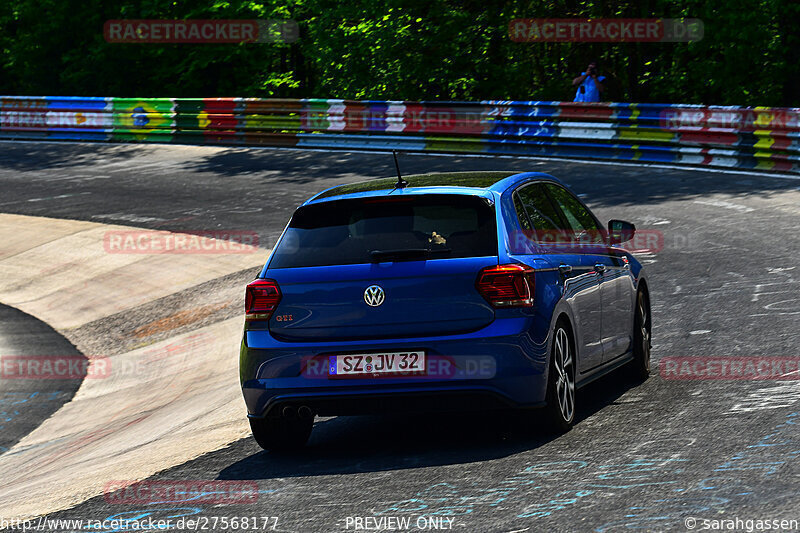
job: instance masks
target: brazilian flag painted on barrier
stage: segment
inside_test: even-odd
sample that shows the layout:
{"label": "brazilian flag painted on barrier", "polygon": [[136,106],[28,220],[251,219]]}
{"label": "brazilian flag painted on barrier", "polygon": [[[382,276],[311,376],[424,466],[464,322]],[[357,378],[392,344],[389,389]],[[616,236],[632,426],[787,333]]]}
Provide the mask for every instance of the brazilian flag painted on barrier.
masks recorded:
{"label": "brazilian flag painted on barrier", "polygon": [[138,98],[113,98],[114,128],[113,139],[120,141],[137,141],[168,142],[172,141],[175,131],[175,105],[173,99],[163,98],[142,99]]}

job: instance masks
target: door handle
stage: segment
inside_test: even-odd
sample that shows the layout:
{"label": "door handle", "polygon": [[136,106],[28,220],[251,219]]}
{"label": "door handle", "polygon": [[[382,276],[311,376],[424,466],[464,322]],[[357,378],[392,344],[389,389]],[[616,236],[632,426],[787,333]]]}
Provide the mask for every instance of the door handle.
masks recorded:
{"label": "door handle", "polygon": [[598,263],[594,265],[594,267],[595,271],[601,274],[605,272],[606,271],[606,267],[605,265],[601,263]]}
{"label": "door handle", "polygon": [[561,263],[558,268],[559,272],[563,275],[567,275],[571,273],[573,269],[571,265]]}

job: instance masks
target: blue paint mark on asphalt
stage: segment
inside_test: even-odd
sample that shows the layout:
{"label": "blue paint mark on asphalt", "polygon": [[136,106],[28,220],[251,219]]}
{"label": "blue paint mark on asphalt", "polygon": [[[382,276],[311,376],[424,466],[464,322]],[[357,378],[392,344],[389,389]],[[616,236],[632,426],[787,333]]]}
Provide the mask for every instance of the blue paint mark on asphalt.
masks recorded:
{"label": "blue paint mark on asphalt", "polygon": [[[0,408],[4,407],[21,406],[17,408],[0,411],[0,429],[4,428],[6,423],[10,422],[34,408],[44,403],[58,400],[63,391],[53,391],[42,393],[38,392],[7,392],[0,395]],[[8,451],[4,447],[2,451]]]}

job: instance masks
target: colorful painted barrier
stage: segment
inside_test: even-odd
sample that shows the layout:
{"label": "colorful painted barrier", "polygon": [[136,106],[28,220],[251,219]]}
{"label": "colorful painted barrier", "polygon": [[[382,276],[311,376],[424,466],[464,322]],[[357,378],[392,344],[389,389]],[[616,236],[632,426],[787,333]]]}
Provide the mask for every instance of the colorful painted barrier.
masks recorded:
{"label": "colorful painted barrier", "polygon": [[707,106],[669,104],[586,103],[532,101],[435,102],[355,101],[324,99],[181,98],[134,98],[1,96],[0,101],[0,138],[11,139],[181,143],[190,144],[287,146],[315,148],[483,153],[682,164],[800,173],[800,108],[778,108]]}

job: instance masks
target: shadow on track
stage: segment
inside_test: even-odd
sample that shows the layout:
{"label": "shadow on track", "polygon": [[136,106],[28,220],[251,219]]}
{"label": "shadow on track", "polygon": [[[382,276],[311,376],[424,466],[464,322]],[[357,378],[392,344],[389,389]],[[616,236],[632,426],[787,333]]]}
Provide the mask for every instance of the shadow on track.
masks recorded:
{"label": "shadow on track", "polygon": [[[407,175],[433,172],[487,170],[510,170],[543,172],[551,174],[569,184],[577,192],[591,192],[590,202],[594,206],[657,203],[667,200],[721,193],[736,195],[758,194],[767,197],[771,194],[797,188],[797,181],[788,179],[775,179],[765,172],[763,177],[755,175],[731,175],[731,179],[719,180],[719,173],[693,169],[671,169],[617,165],[599,165],[593,162],[520,159],[504,157],[446,157],[427,154],[403,154],[400,161],[403,173]],[[369,169],[368,175],[376,178],[393,176],[395,172],[393,160],[390,155],[381,153],[319,152],[296,150],[260,150],[237,148],[217,152],[194,160],[186,166],[187,170],[231,177],[243,174],[272,173],[262,178],[265,184],[281,183],[307,185],[320,184],[311,188],[318,192],[330,186],[332,178],[344,179],[343,184],[365,179],[364,169]],[[355,169],[361,169],[356,178],[346,179],[353,175]]]}
{"label": "shadow on track", "polygon": [[[269,200],[275,196],[276,188],[302,191],[298,201],[334,185],[395,175],[393,158],[386,153],[209,146],[184,146],[89,143],[34,143],[0,142],[4,150],[0,157],[0,171],[28,171],[62,169],[77,169],[90,175],[109,171],[104,165],[113,164],[116,184],[126,193],[121,199],[124,204],[113,208],[122,209],[130,205],[131,198],[149,178],[141,178],[137,172],[139,165],[174,164],[180,170],[170,167],[164,175],[180,179],[177,185],[192,201],[202,196],[202,202],[217,206],[230,192],[235,192],[241,205],[240,186],[257,200]],[[588,193],[591,207],[637,205],[716,194],[768,196],[797,188],[797,179],[776,179],[768,174],[729,174],[723,179],[719,179],[726,171],[709,172],[690,168],[669,168],[540,159],[521,159],[483,154],[479,157],[409,153],[400,155],[401,170],[405,175],[443,171],[502,170],[547,172],[569,184],[578,193]],[[181,196],[172,190],[160,190],[158,194],[169,199],[172,212],[176,209],[175,199]],[[170,189],[175,183],[159,174],[157,187]],[[61,191],[63,184],[56,182],[51,186]],[[26,213],[37,206],[27,206]],[[135,179],[127,184],[125,177]],[[81,186],[91,190],[92,184]]]}
{"label": "shadow on track", "polygon": [[[559,437],[545,430],[541,413],[518,413],[506,412],[463,413],[444,415],[397,415],[382,417],[338,417],[317,422],[307,447],[295,453],[283,454],[260,451],[231,464],[220,471],[218,479],[231,480],[251,480],[374,472],[485,461],[535,449]],[[636,386],[621,370],[590,384],[579,392],[576,419],[577,424],[618,400],[620,396]],[[251,449],[254,443],[241,441],[233,446]]]}
{"label": "shadow on track", "polygon": [[141,154],[141,147],[130,144],[86,143],[61,143],[54,141],[41,143],[37,142],[4,141],[0,141],[4,153],[0,157],[0,169],[4,169],[20,171],[32,171],[50,169],[70,169],[86,167],[91,167],[98,164],[98,160],[106,159],[110,162],[122,162]]}
{"label": "shadow on track", "polygon": [[[281,454],[262,451],[251,437],[240,439],[229,446],[160,472],[148,481],[205,480],[254,481],[268,493],[276,486],[266,481],[275,480],[279,486],[284,479],[299,478],[302,494],[311,494],[325,483],[314,478],[322,476],[388,472],[434,466],[479,463],[537,449],[559,439],[557,435],[549,434],[541,429],[541,415],[488,412],[479,414],[372,417],[340,417],[317,421],[308,446],[293,454]],[[172,501],[117,503],[102,496],[97,496],[68,510],[48,515],[52,518],[99,517],[172,517],[201,512],[206,507],[190,493]],[[576,432],[582,431],[581,422],[595,415],[605,407],[615,404],[622,395],[636,386],[624,372],[616,372],[589,385],[579,393]],[[244,507],[232,506],[228,512],[224,506],[213,506],[214,514],[245,513],[267,514],[278,509],[275,501],[267,499]],[[426,475],[441,475],[441,471],[432,470]],[[365,483],[362,478],[355,486]],[[308,531],[304,528],[293,531]]]}

